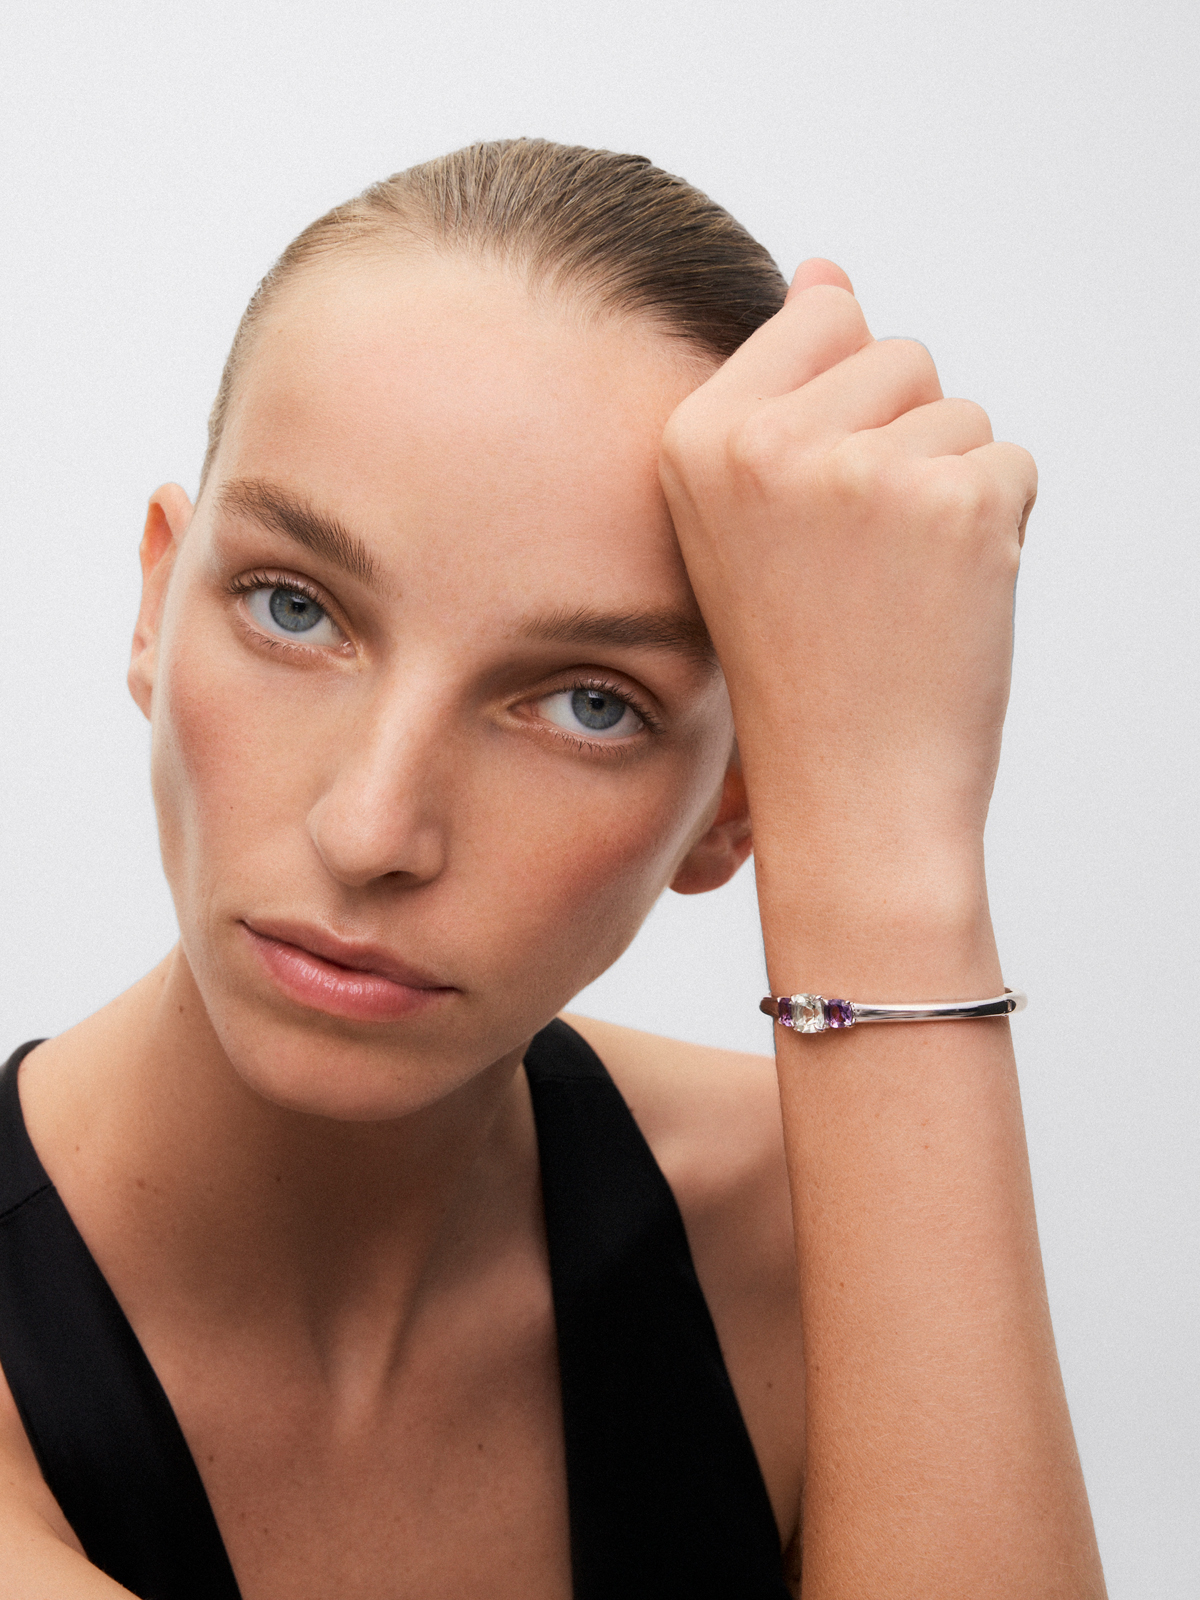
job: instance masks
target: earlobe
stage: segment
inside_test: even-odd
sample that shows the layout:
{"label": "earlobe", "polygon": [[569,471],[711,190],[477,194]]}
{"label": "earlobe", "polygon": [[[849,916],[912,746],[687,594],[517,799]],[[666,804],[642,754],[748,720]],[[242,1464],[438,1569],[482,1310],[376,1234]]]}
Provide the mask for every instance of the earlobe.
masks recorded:
{"label": "earlobe", "polygon": [[192,516],[192,505],[186,493],[178,484],[167,484],[156,491],[150,500],[139,553],[142,572],[142,596],[134,632],[128,683],[131,694],[144,714],[149,718],[155,671],[158,639],[167,585],[179,544]]}
{"label": "earlobe", "polygon": [[752,838],[745,784],[736,752],[726,772],[720,803],[708,830],[696,842],[680,864],[669,886],[679,894],[703,893],[720,887],[730,880],[751,853]]}

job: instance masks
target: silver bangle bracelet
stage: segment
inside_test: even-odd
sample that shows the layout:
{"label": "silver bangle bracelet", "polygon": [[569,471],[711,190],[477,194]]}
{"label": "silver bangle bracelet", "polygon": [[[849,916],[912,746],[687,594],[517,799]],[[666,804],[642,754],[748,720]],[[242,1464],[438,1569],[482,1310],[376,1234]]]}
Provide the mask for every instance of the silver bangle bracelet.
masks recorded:
{"label": "silver bangle bracelet", "polygon": [[816,1033],[831,1029],[844,1029],[860,1023],[919,1022],[942,1020],[968,1020],[1006,1016],[1024,1009],[1028,1001],[1025,993],[1005,988],[1003,995],[978,1001],[940,1001],[921,1003],[883,1004],[853,1002],[809,993],[765,998],[760,1002],[760,1010],[773,1018],[780,1025],[801,1033]]}

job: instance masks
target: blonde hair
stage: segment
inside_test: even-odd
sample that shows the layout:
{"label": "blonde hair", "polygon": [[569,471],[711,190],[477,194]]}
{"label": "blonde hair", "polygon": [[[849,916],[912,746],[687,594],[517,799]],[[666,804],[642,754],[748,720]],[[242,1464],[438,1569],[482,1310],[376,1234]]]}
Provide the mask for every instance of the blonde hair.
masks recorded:
{"label": "blonde hair", "polygon": [[346,249],[386,247],[389,239],[496,260],[523,273],[531,284],[577,293],[603,310],[650,318],[665,332],[722,361],[782,305],[787,286],[773,258],[731,215],[690,184],[655,167],[644,157],[530,139],[478,143],[395,174],[314,221],[288,246],[257,287],[239,324],[212,409],[201,487],[215,458],[237,380],[261,317],[285,285],[307,266],[323,264]]}

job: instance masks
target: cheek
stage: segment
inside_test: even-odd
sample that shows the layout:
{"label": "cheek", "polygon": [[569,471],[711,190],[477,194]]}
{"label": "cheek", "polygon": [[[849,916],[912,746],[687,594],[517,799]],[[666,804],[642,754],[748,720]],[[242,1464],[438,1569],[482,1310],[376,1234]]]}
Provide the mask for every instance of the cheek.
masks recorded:
{"label": "cheek", "polygon": [[[411,769],[393,772],[389,759],[361,764],[362,749],[343,732],[356,707],[299,673],[292,677],[272,663],[248,662],[241,642],[210,617],[206,625],[168,631],[154,696],[153,778],[164,865],[193,967],[214,975],[223,924],[264,908],[320,918],[335,910],[395,940],[397,950],[461,974],[493,1013],[513,1010],[512,1031],[519,1034],[531,1011],[544,1020],[605,969],[624,951],[706,820],[721,781],[730,732],[724,701],[705,706],[693,736],[664,756],[605,769],[522,739],[497,745],[489,736],[452,738],[448,756],[444,728],[410,751]],[[328,793],[382,780],[426,791],[445,831],[444,870],[435,881],[393,892],[383,882],[355,891],[331,878],[315,848],[308,821]]]}
{"label": "cheek", "polygon": [[492,927],[506,929],[506,938],[495,941],[495,955],[507,968],[535,962],[553,993],[551,1009],[556,1009],[608,967],[627,947],[712,811],[724,766],[724,749],[689,754],[640,773],[627,769],[611,781],[564,784],[561,793],[550,782],[513,792],[510,803],[489,810],[487,851],[470,851],[464,865],[471,876],[465,894]]}
{"label": "cheek", "polygon": [[287,697],[264,692],[236,658],[234,643],[210,627],[202,643],[180,636],[171,639],[156,681],[152,709],[152,778],[164,867],[183,924],[196,914],[200,902],[210,900],[218,882],[238,874],[259,840],[274,838],[280,845],[289,827],[294,829],[305,776],[303,715],[289,717]]}

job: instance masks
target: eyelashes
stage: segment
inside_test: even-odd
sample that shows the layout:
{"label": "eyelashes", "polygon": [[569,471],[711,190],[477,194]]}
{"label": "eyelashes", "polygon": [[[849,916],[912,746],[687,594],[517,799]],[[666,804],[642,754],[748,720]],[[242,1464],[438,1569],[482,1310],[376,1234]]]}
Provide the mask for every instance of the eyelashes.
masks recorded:
{"label": "eyelashes", "polygon": [[634,702],[628,692],[611,683],[592,681],[581,681],[543,697],[535,703],[546,720],[582,746],[609,745],[630,740],[651,726],[649,719]]}
{"label": "eyelashes", "polygon": [[[524,701],[525,722],[541,722],[555,737],[579,751],[613,757],[628,753],[647,736],[660,732],[656,717],[628,686],[585,673],[560,687]],[[264,570],[243,574],[228,582],[228,593],[243,600],[243,627],[248,626],[260,648],[279,649],[291,653],[297,664],[352,647],[320,592],[305,579]]]}
{"label": "eyelashes", "polygon": [[231,592],[244,597],[246,612],[258,630],[271,641],[310,648],[329,648],[344,643],[344,636],[314,589],[297,579],[283,579],[269,574],[251,574],[235,580],[230,586]]}

